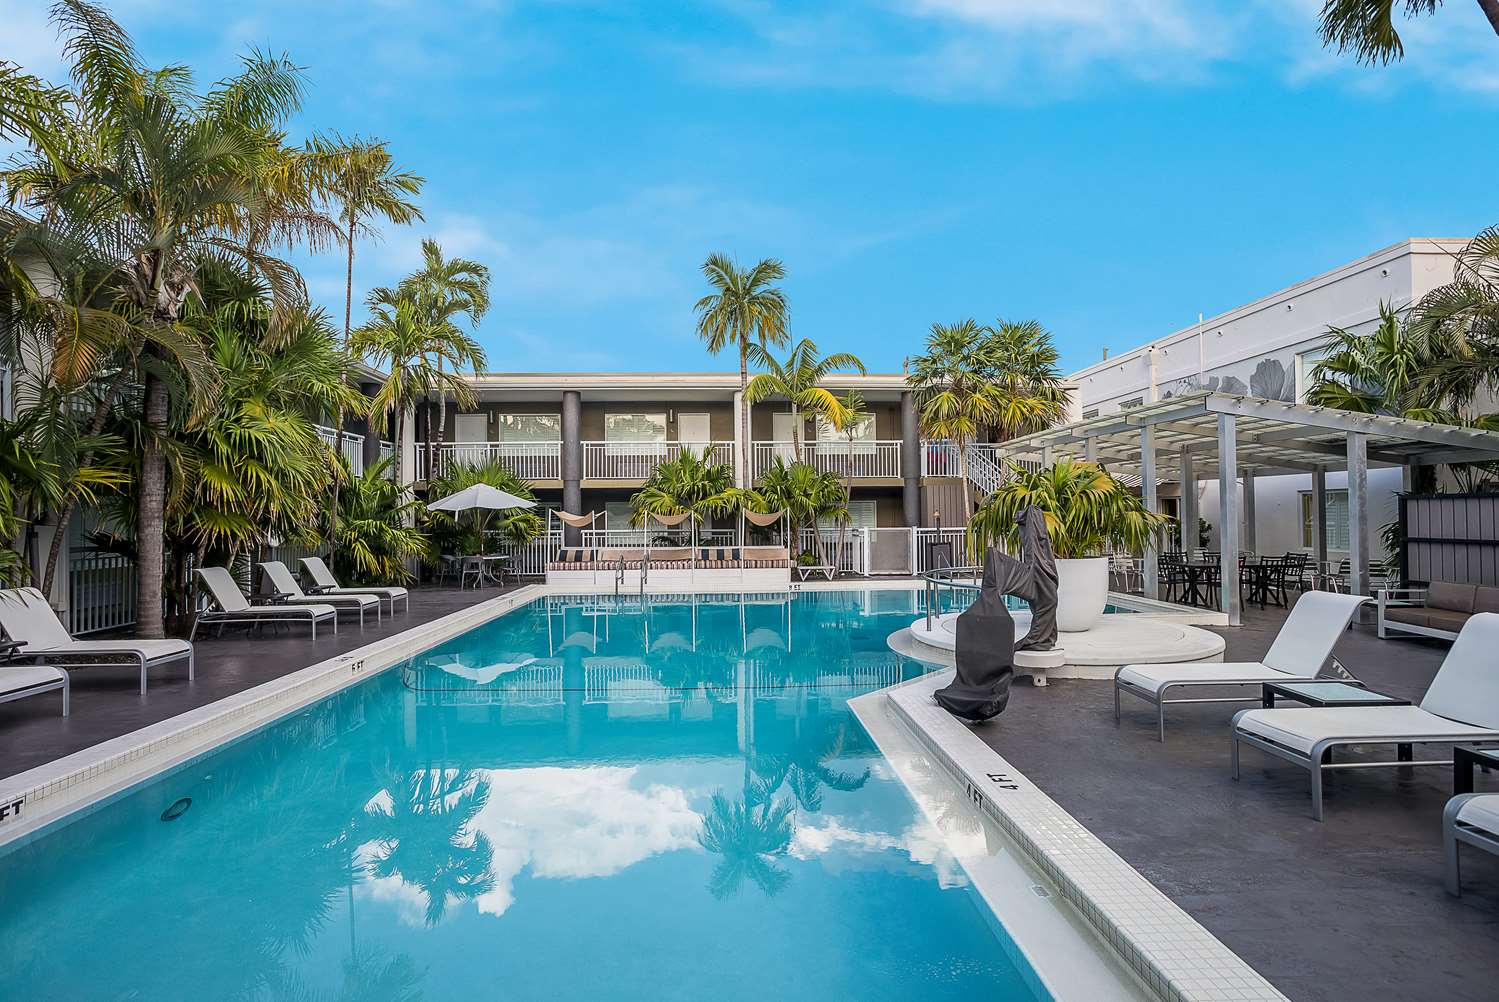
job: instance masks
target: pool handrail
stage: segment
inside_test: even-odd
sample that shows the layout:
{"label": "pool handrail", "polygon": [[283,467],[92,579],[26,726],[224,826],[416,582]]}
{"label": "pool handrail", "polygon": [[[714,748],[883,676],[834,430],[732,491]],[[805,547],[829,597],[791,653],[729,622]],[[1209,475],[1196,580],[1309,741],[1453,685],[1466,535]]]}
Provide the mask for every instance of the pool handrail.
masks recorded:
{"label": "pool handrail", "polygon": [[[978,591],[984,567],[977,565],[966,565],[962,566],[947,566],[925,571],[920,576],[924,582],[924,600],[927,631],[933,628],[934,610],[939,604],[939,589],[946,588],[953,590]],[[960,575],[969,580],[959,580]]]}

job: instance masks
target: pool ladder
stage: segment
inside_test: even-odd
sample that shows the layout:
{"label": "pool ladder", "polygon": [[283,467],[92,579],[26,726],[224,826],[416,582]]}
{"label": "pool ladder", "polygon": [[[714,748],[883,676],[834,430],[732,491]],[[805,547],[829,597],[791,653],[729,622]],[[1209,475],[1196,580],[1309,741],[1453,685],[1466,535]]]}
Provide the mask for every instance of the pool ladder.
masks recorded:
{"label": "pool ladder", "polygon": [[[625,557],[621,555],[616,565],[614,592],[617,597],[622,589],[627,566]],[[644,554],[640,563],[640,577],[639,594],[644,595],[647,587],[650,562],[649,554]]]}

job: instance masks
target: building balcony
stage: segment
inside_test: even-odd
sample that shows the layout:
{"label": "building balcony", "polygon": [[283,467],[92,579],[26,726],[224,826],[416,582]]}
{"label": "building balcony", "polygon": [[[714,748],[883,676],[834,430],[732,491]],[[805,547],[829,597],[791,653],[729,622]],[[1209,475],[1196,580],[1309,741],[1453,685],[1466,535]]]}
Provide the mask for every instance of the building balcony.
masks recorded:
{"label": "building balcony", "polygon": [[435,462],[428,464],[428,451],[423,445],[418,448],[419,462],[426,471],[425,480],[444,475],[453,464],[478,466],[493,462],[499,462],[520,478],[532,483],[553,481],[560,482],[562,474],[562,443],[558,441],[526,442],[451,442],[443,443],[436,451]]}
{"label": "building balcony", "polygon": [[[902,477],[901,456],[902,442],[898,440],[860,440],[852,443],[835,441],[811,441],[800,443],[800,460],[821,472],[868,481],[899,481]],[[797,450],[794,442],[755,442],[752,451],[752,465],[757,481],[778,460],[790,463],[797,459]]]}
{"label": "building balcony", "polygon": [[648,479],[657,466],[678,459],[685,449],[700,455],[706,451],[709,463],[733,465],[734,459],[734,443],[726,441],[703,442],[623,441],[583,441],[583,481],[640,482]]}

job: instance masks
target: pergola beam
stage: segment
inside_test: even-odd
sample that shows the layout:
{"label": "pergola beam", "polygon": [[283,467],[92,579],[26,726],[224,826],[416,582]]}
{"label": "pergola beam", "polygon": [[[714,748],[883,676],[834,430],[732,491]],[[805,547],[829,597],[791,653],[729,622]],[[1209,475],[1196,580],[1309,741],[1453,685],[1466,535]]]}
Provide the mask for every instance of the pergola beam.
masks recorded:
{"label": "pergola beam", "polygon": [[1376,415],[1369,415],[1327,408],[1211,393],[1204,401],[1205,408],[1215,413],[1225,413],[1367,436],[1371,434],[1454,448],[1499,448],[1499,434],[1427,422]]}

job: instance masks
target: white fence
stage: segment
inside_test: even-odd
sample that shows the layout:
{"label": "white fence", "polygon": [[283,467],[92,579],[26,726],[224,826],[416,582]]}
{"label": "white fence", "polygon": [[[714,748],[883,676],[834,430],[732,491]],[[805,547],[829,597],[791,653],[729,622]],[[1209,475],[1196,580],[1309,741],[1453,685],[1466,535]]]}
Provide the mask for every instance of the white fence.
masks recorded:
{"label": "white fence", "polygon": [[513,558],[506,572],[525,577],[539,577],[545,575],[547,564],[562,544],[562,534],[558,531],[554,531],[549,534],[545,533],[540,534],[527,543],[519,546],[507,543],[500,548],[500,552],[507,554]]}
{"label": "white fence", "polygon": [[682,442],[584,441],[583,446],[583,478],[588,479],[621,480],[647,480],[657,466],[677,459],[685,449],[700,455],[706,451],[708,463],[728,465],[733,463],[733,442],[694,443]]}
{"label": "white fence", "polygon": [[[342,436],[341,445],[342,453],[349,464],[353,475],[358,476],[362,474],[364,466],[363,457],[363,436],[345,431]],[[315,425],[319,437],[331,448],[339,448],[339,438],[337,429],[321,425]]]}
{"label": "white fence", "polygon": [[[901,464],[901,440],[865,440],[852,443],[835,441],[811,441],[801,443],[801,460],[819,471],[845,477],[872,479],[900,479],[902,475]],[[752,451],[752,461],[755,477],[761,477],[778,459],[788,464],[796,460],[797,451],[794,442],[755,442]]]}
{"label": "white fence", "polygon": [[122,628],[135,623],[135,609],[136,575],[134,561],[123,555],[109,552],[84,550],[71,552],[68,565],[68,630],[75,635]]}

